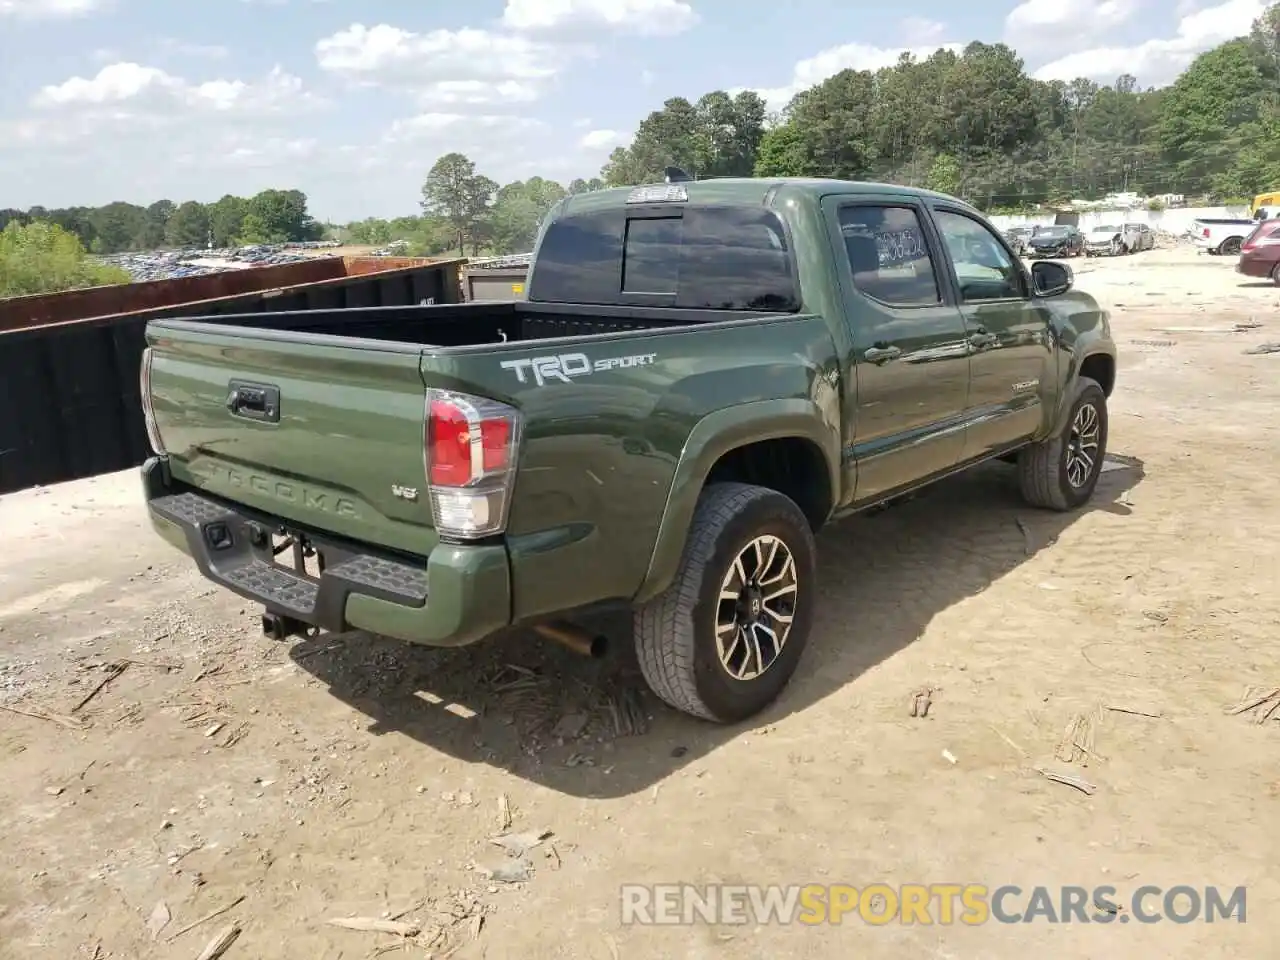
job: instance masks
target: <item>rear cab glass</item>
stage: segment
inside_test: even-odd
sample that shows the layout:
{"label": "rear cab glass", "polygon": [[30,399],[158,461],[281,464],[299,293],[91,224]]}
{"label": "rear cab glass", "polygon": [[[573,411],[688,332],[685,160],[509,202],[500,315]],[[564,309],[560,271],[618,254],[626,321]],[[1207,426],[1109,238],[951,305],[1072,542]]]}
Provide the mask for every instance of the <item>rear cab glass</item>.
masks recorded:
{"label": "rear cab glass", "polygon": [[529,300],[539,302],[611,305],[645,305],[692,309],[762,312],[797,312],[801,305],[791,244],[781,219],[773,211],[758,205],[681,204],[621,206],[564,215],[549,223],[536,253],[529,289]]}

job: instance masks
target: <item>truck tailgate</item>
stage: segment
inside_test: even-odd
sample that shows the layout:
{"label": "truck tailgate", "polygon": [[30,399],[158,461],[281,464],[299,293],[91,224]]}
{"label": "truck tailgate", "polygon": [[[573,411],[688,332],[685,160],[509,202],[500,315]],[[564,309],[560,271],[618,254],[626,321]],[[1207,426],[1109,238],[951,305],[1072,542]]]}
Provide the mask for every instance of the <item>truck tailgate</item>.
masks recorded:
{"label": "truck tailgate", "polygon": [[351,340],[318,343],[251,328],[176,328],[156,322],[148,330],[152,408],[175,480],[299,524],[418,555],[427,555],[437,542],[425,489],[423,446],[425,388],[420,373],[421,350],[418,346]]}

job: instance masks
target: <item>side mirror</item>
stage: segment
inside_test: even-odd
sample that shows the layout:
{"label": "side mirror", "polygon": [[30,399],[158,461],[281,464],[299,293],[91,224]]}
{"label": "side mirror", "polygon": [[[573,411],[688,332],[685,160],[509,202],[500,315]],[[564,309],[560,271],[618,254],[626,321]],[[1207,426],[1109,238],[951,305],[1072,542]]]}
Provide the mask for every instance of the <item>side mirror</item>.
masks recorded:
{"label": "side mirror", "polygon": [[1072,269],[1067,265],[1056,261],[1043,260],[1035,262],[1032,266],[1031,270],[1034,287],[1037,295],[1043,297],[1050,297],[1059,295],[1066,292],[1072,287],[1074,281]]}

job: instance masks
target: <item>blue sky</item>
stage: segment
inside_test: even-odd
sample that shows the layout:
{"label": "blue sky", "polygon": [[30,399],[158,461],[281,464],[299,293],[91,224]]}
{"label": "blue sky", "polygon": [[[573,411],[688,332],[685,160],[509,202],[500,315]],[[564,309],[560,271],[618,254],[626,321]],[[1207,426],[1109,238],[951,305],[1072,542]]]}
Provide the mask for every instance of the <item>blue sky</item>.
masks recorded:
{"label": "blue sky", "polygon": [[96,205],[111,201],[212,200],[228,192],[246,195],[268,186],[306,190],[315,216],[335,220],[416,213],[421,183],[433,160],[458,149],[499,182],[540,174],[563,180],[596,175],[612,147],[627,140],[639,121],[670,95],[694,99],[711,89],[753,88],[780,106],[791,92],[847,67],[872,68],[893,62],[904,48],[922,52],[975,39],[1010,42],[1038,77],[1111,79],[1127,69],[1144,85],[1166,85],[1199,52],[1246,31],[1264,0],[928,0],[760,3],[723,0],[432,0],[0,0],[0,207]]}

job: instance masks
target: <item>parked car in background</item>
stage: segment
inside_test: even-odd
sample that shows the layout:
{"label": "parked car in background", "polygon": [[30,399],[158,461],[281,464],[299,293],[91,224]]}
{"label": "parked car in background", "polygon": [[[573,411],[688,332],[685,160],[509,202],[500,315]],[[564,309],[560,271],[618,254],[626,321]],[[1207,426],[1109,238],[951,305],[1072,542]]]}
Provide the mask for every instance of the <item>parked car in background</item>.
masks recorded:
{"label": "parked car in background", "polygon": [[1154,248],[1154,236],[1147,224],[1134,222],[1117,225],[1103,225],[1092,228],[1085,236],[1086,255],[1090,256],[1127,254]]}
{"label": "parked car in background", "polygon": [[1037,228],[1033,226],[1019,226],[1010,228],[1005,231],[1005,236],[1014,252],[1021,257],[1026,256],[1029,248],[1029,240],[1035,233]]}
{"label": "parked car in background", "polygon": [[1056,225],[1039,228],[1028,242],[1028,255],[1033,258],[1054,257],[1070,257],[1083,255],[1085,251],[1085,236],[1076,226]]}
{"label": "parked car in background", "polygon": [[1088,257],[1092,257],[1104,255],[1114,256],[1129,252],[1122,227],[1114,224],[1098,225],[1090,230],[1085,234],[1085,252]]}
{"label": "parked car in background", "polygon": [[1235,269],[1244,276],[1270,280],[1280,287],[1280,219],[1268,219],[1260,222],[1254,231],[1242,242],[1240,258]]}
{"label": "parked car in background", "polygon": [[1253,232],[1257,225],[1257,221],[1246,219],[1233,219],[1212,218],[1194,220],[1192,228],[1193,242],[1202,250],[1206,251],[1211,255],[1234,255],[1240,253],[1244,240]]}
{"label": "parked car in background", "polygon": [[1129,252],[1138,252],[1154,249],[1155,241],[1155,233],[1148,224],[1141,222],[1132,222],[1123,224],[1125,239]]}

